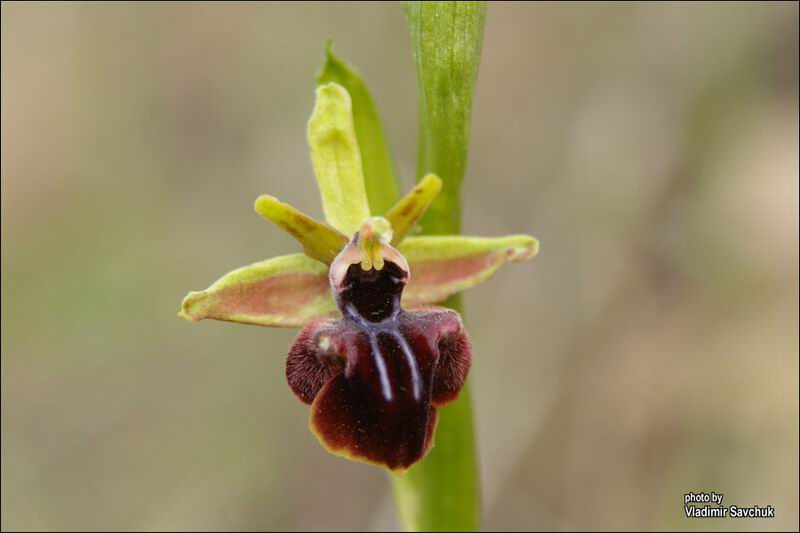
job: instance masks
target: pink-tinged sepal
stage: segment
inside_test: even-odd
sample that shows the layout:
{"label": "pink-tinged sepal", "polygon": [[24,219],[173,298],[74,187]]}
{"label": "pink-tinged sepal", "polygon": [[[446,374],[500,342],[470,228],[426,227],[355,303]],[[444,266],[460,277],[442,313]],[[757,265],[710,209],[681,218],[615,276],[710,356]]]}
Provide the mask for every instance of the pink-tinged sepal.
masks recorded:
{"label": "pink-tinged sepal", "polygon": [[191,321],[211,319],[265,326],[300,327],[317,317],[332,317],[338,314],[331,294],[325,265],[302,254],[294,254],[274,258],[237,269],[225,275],[205,290],[191,292],[184,298],[179,316]]}
{"label": "pink-tinged sepal", "polygon": [[404,256],[410,265],[411,279],[404,293],[403,304],[410,307],[440,303],[450,296],[481,283],[491,277],[500,267],[509,262],[528,260],[538,253],[538,241],[529,235],[518,235],[496,238],[453,236],[427,236],[406,238],[398,247],[399,252]]}

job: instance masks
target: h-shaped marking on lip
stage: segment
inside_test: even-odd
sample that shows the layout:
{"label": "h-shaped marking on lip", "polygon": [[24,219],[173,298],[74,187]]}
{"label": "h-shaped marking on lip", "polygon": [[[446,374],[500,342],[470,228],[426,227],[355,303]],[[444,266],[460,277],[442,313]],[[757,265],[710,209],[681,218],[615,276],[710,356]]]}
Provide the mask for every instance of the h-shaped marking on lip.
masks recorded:
{"label": "h-shaped marking on lip", "polygon": [[387,334],[397,341],[409,367],[412,383],[412,392],[415,400],[420,402],[422,393],[421,388],[421,378],[417,362],[407,340],[399,329],[397,321],[400,311],[399,304],[390,317],[380,322],[370,322],[365,320],[357,311],[351,303],[347,307],[347,315],[363,328],[369,337],[372,354],[378,371],[381,388],[384,399],[388,402],[392,401],[394,397],[384,355],[380,348],[377,338],[380,333]]}

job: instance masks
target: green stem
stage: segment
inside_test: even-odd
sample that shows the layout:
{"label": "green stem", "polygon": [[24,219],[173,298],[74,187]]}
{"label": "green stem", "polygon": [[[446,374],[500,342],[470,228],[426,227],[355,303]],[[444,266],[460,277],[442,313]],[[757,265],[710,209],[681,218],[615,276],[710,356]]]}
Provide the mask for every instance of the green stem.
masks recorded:
{"label": "green stem", "polygon": [[[479,529],[480,515],[480,487],[474,435],[471,395],[469,384],[465,384],[458,399],[451,404],[440,409],[434,447],[426,458],[419,464],[411,468],[404,477],[394,479],[394,489],[397,507],[403,526],[410,531],[475,531]],[[445,305],[460,311],[461,302],[459,297],[453,297]]]}
{"label": "green stem", "polygon": [[[417,71],[420,115],[418,178],[432,171],[444,180],[442,192],[423,218],[421,224],[424,234],[460,234],[461,212],[461,185],[466,167],[473,90],[480,58],[486,7],[483,2],[404,2],[403,6],[409,26]],[[403,525],[410,531],[476,531],[480,522],[480,491],[470,389],[467,383],[456,401],[440,410],[435,446],[421,463],[411,468],[404,477],[395,479],[394,486],[397,505]],[[457,296],[445,302],[447,306],[462,312],[461,298]]]}

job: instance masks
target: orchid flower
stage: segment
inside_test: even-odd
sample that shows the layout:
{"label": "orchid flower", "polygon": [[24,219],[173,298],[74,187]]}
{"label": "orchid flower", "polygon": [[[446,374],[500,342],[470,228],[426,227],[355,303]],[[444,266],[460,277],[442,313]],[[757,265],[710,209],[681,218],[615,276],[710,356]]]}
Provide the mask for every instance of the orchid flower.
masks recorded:
{"label": "orchid flower", "polygon": [[360,151],[354,129],[351,99],[346,89],[334,82],[317,88],[315,108],[308,125],[308,140],[326,221],[321,222],[266,194],[256,199],[255,211],[298,240],[304,253],[276,257],[231,271],[204,291],[188,293],[178,314],[192,322],[208,318],[254,325],[302,328],[287,354],[286,369],[287,383],[300,400],[311,405],[309,423],[312,432],[328,452],[357,461],[383,466],[399,474],[424,457],[433,445],[438,408],[457,398],[471,365],[470,341],[457,312],[432,305],[489,278],[504,263],[531,258],[539,250],[537,240],[527,235],[487,238],[452,235],[434,236],[408,236],[442,187],[442,180],[430,173],[382,217],[372,215],[368,203]]}

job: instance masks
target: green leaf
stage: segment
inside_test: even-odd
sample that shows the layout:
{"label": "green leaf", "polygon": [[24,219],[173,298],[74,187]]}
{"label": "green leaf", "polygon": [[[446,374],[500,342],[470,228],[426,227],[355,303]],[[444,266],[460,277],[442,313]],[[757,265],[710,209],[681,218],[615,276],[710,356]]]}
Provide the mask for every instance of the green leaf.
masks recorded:
{"label": "green leaf", "polygon": [[303,246],[304,253],[314,259],[330,264],[348,241],[347,237],[335,229],[301,212],[290,205],[282,202],[270,195],[262,195],[256,200],[255,209],[260,215],[291,235]]}
{"label": "green leaf", "polygon": [[434,174],[429,174],[422,180],[405,196],[393,207],[387,212],[386,217],[391,224],[393,231],[392,245],[395,245],[403,240],[408,232],[419,220],[441,190],[442,180]]}
{"label": "green leaf", "polygon": [[491,238],[460,236],[432,236],[410,237],[401,243],[398,248],[410,265],[411,278],[403,294],[404,305],[417,306],[442,302],[450,296],[487,280],[506,262],[526,260],[534,256],[538,251],[538,241],[529,235],[514,235],[505,237]]}
{"label": "green leaf", "polygon": [[403,6],[411,36],[412,49],[417,71],[419,107],[419,130],[418,178],[432,171],[444,180],[444,189],[421,222],[425,233],[441,234],[458,233],[460,226],[460,187],[466,168],[473,91],[480,61],[486,6],[484,2],[462,1],[439,1],[435,2],[404,2]]}
{"label": "green leaf", "polygon": [[326,44],[326,61],[317,78],[317,83],[321,85],[330,82],[338,83],[347,90],[351,98],[355,131],[360,149],[366,192],[370,208],[372,213],[385,213],[398,199],[398,182],[387,140],[374,102],[367,87],[360,74],[356,69],[334,54],[330,40]]}
{"label": "green leaf", "polygon": [[360,151],[354,128],[352,108],[350,96],[345,88],[335,83],[328,83],[317,88],[315,108],[308,125],[308,140],[311,151],[311,157],[320,191],[326,220],[334,227],[349,237],[355,233],[363,222],[370,216],[364,181]]}
{"label": "green leaf", "polygon": [[313,318],[324,316],[334,316],[337,312],[328,281],[327,266],[300,253],[273,258],[234,270],[221,278],[204,291],[190,292],[183,301],[179,315],[193,322],[208,318],[219,320],[264,326],[299,327]]}

